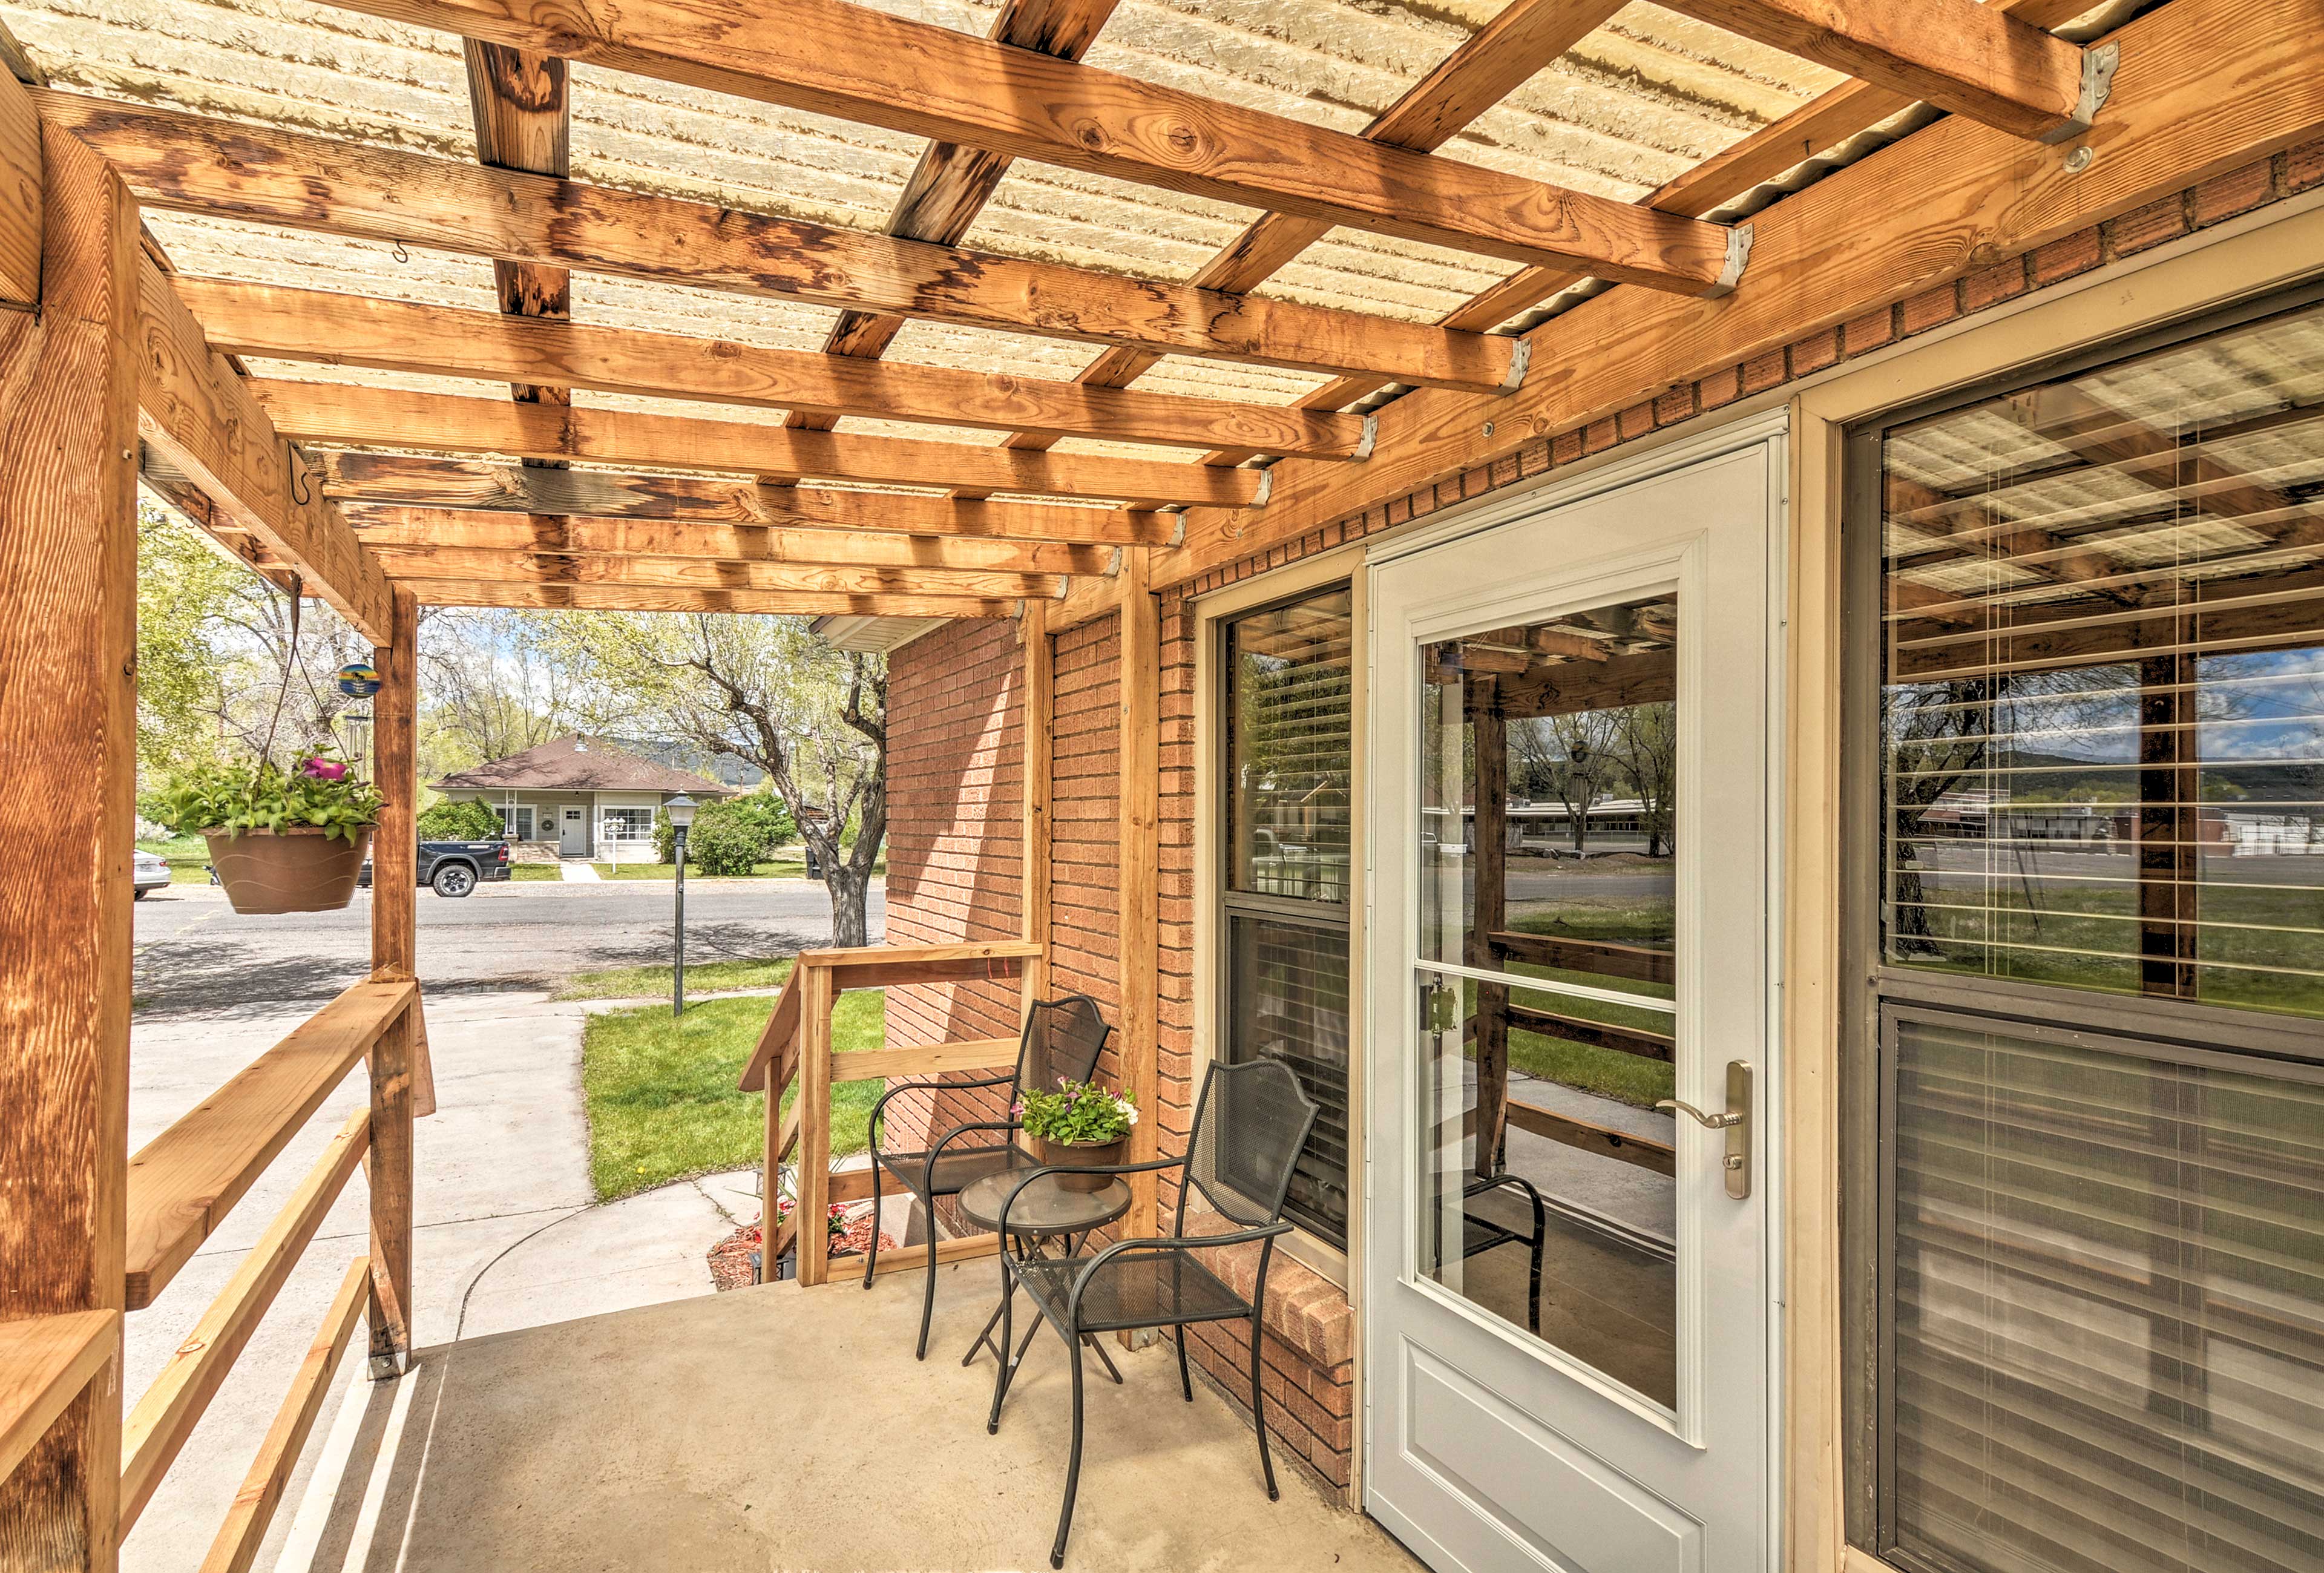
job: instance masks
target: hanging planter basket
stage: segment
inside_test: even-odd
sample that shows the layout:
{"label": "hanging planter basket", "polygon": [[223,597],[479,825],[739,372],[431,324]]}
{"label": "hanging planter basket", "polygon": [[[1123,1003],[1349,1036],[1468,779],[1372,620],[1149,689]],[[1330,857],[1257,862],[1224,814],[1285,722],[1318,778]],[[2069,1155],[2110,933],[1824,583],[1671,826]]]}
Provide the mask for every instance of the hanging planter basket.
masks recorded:
{"label": "hanging planter basket", "polygon": [[367,827],[357,831],[354,840],[330,837],[320,827],[295,827],[278,831],[209,829],[202,832],[209,847],[213,867],[234,911],[242,914],[271,914],[337,911],[350,904],[373,834]]}

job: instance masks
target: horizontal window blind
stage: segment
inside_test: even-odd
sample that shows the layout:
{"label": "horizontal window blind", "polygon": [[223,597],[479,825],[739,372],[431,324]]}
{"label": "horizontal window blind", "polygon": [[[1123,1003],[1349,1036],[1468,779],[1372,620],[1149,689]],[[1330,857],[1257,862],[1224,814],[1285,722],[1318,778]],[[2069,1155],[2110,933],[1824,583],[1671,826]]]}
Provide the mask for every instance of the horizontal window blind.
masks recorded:
{"label": "horizontal window blind", "polygon": [[1981,1568],[2045,1573],[2289,1573],[2324,1567],[2324,1088],[2311,1083],[2042,1041],[1968,1021],[1904,1011],[1888,1022],[1894,1115],[1894,1530],[1896,1544]]}
{"label": "horizontal window blind", "polygon": [[1231,1063],[1256,1058],[1275,1059],[1289,1067],[1320,1112],[1295,1171],[1286,1208],[1304,1226],[1336,1244],[1344,1242],[1349,1216],[1349,942],[1346,930],[1232,913],[1228,920],[1230,1020],[1226,1022]]}

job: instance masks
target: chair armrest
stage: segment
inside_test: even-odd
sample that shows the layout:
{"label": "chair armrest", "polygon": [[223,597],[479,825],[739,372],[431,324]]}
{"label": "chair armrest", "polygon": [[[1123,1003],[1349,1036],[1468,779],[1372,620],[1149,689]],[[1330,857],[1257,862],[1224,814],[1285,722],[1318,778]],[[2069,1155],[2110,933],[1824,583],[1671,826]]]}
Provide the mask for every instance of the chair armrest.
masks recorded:
{"label": "chair armrest", "polygon": [[973,1133],[1014,1132],[1020,1129],[1019,1123],[1013,1118],[1006,1121],[969,1123],[948,1129],[930,1146],[924,1169],[924,1189],[933,1192],[934,1170],[938,1159],[945,1149],[958,1137]]}
{"label": "chair armrest", "polygon": [[888,1102],[907,1093],[986,1087],[1010,1085],[1014,1079],[1014,1071],[1005,1075],[964,1080],[906,1082],[887,1089],[875,1103],[867,1119],[867,1142],[875,1158],[882,1152],[881,1140],[881,1122]]}
{"label": "chair armrest", "polygon": [[1045,1176],[1061,1174],[1119,1176],[1183,1166],[1187,1160],[1182,1156],[1155,1160],[1135,1164],[1077,1166],[1059,1165],[1042,1167],[1028,1172],[1010,1191],[999,1214],[997,1232],[1005,1245],[1008,1236],[1007,1223],[1010,1209],[1025,1189],[1034,1181]]}

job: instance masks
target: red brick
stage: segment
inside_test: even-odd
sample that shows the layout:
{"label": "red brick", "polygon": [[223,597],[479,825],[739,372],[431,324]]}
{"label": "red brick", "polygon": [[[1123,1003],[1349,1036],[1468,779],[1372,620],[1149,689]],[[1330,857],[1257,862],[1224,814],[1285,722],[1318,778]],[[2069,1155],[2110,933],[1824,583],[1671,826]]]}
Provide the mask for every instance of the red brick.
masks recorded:
{"label": "red brick", "polygon": [[2024,258],[2018,257],[1973,273],[1962,281],[1960,292],[1961,308],[1966,311],[1973,312],[2024,293],[2026,288]]}
{"label": "red brick", "polygon": [[1701,409],[1706,412],[1717,409],[1738,398],[1741,393],[1740,367],[1729,367],[1703,378],[1698,384],[1698,394]]}
{"label": "red brick", "polygon": [[1673,424],[1690,419],[1695,414],[1695,391],[1692,383],[1668,391],[1655,401],[1653,410],[1655,422],[1658,426]]}
{"label": "red brick", "polygon": [[1890,343],[1896,337],[1893,310],[1885,308],[1843,324],[1840,331],[1842,354],[1853,356]]}
{"label": "red brick", "polygon": [[2188,233],[2189,227],[2185,199],[2176,194],[2119,216],[2107,226],[2107,236],[2114,256],[2128,256]]}
{"label": "red brick", "polygon": [[1585,452],[1585,439],[1582,431],[1575,430],[1558,435],[1552,443],[1552,461],[1554,465],[1570,464],[1582,458]]}
{"label": "red brick", "polygon": [[1766,352],[1743,363],[1739,369],[1742,393],[1746,395],[1757,393],[1780,385],[1786,378],[1784,352],[1779,348]]}
{"label": "red brick", "polygon": [[1621,440],[1615,420],[1609,419],[1594,422],[1585,428],[1582,435],[1584,453],[1594,454],[1615,446]]}
{"label": "red brick", "polygon": [[2092,227],[2036,249],[2032,254],[2031,275],[2035,286],[2043,286],[2098,267],[2101,258],[2098,231]]}
{"label": "red brick", "polygon": [[1632,406],[1621,412],[1617,418],[1617,428],[1620,440],[1630,440],[1651,432],[1655,425],[1655,407],[1651,402]]}
{"label": "red brick", "polygon": [[2285,189],[2287,192],[2297,192],[2324,182],[2324,139],[2296,145],[2285,154]]}
{"label": "red brick", "polygon": [[2192,199],[2194,223],[2199,227],[2209,225],[2254,208],[2268,201],[2273,195],[2273,160],[2254,163],[2201,183],[2194,189]]}

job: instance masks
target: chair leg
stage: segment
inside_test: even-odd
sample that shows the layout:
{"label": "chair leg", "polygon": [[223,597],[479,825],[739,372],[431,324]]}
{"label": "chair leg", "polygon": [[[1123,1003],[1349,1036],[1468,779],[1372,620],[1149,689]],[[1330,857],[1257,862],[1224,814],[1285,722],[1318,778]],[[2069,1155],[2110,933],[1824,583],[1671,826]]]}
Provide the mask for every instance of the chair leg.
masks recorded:
{"label": "chair leg", "polygon": [[1084,1397],[1083,1346],[1078,1336],[1069,1336],[1067,1341],[1073,1350],[1072,1391],[1072,1429],[1068,1467],[1059,1524],[1050,1559],[1053,1569],[1061,1568],[1074,1508],[1084,1442]]}
{"label": "chair leg", "polygon": [[1250,1326],[1251,1382],[1251,1405],[1268,1495],[1271,1501],[1280,1500],[1271,1460],[1264,1417],[1261,1375],[1263,1365],[1263,1328],[1259,1311],[1255,1305]]}
{"label": "chair leg", "polygon": [[1008,1241],[1004,1235],[1001,1243],[1002,1296],[1001,1309],[1001,1338],[996,1349],[996,1370],[995,1388],[988,1420],[988,1434],[996,1434],[1001,1412],[1014,1367],[1013,1312],[1014,1280],[1008,1263]]}
{"label": "chair leg", "polygon": [[932,1320],[937,1264],[936,1229],[932,1197],[927,1210],[927,1266],[923,1310],[915,1359],[925,1360]]}
{"label": "chair leg", "polygon": [[1186,1343],[1188,1329],[1186,1324],[1179,1324],[1175,1329],[1178,1362],[1185,1401],[1189,1403],[1193,1402]]}
{"label": "chair leg", "polygon": [[880,1226],[881,1212],[881,1166],[875,1152],[873,1157],[872,1169],[874,1180],[871,1236],[867,1251],[867,1262],[863,1278],[863,1288],[868,1291],[872,1285],[878,1258],[881,1230]]}

